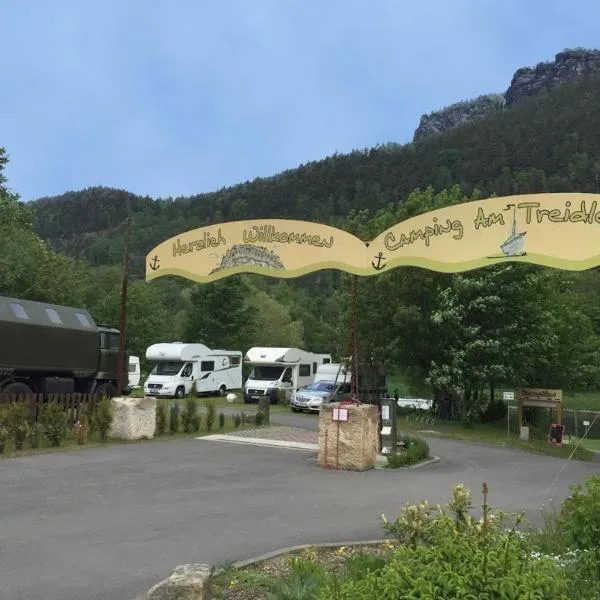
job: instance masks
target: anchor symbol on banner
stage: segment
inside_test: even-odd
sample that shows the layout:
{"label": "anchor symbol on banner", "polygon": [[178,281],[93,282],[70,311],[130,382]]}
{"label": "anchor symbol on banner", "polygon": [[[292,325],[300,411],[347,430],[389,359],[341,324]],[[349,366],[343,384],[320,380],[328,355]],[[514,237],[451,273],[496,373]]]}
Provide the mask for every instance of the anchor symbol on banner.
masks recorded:
{"label": "anchor symbol on banner", "polygon": [[155,255],[151,260],[149,264],[150,268],[154,271],[158,269],[160,265],[160,261],[157,255]]}
{"label": "anchor symbol on banner", "polygon": [[382,270],[386,265],[385,261],[386,259],[383,254],[384,253],[380,251],[378,255],[374,257],[377,262],[372,261],[372,265],[375,270]]}

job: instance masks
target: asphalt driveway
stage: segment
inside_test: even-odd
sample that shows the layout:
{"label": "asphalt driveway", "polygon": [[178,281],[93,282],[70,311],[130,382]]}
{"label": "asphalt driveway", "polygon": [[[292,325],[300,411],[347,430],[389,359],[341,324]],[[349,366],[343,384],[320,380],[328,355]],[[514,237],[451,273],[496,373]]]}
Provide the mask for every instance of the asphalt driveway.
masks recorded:
{"label": "asphalt driveway", "polygon": [[[394,517],[404,502],[425,499],[435,502],[447,502],[452,485],[462,481],[478,493],[483,481],[489,482],[491,504],[512,511],[524,509],[535,519],[551,485],[558,474],[557,486],[548,495],[555,502],[567,496],[569,483],[580,482],[597,466],[508,450],[439,439],[430,439],[432,452],[442,457],[440,464],[409,471],[372,471],[360,474],[320,470],[311,452],[225,443],[191,439],[89,449],[0,461],[0,596],[1,600],[130,600],[167,575],[176,565],[188,562],[214,563],[245,558],[280,547],[305,543],[378,538],[383,534],[377,517],[383,512]],[[272,420],[309,428],[316,427],[316,418],[291,416],[276,418]]]}

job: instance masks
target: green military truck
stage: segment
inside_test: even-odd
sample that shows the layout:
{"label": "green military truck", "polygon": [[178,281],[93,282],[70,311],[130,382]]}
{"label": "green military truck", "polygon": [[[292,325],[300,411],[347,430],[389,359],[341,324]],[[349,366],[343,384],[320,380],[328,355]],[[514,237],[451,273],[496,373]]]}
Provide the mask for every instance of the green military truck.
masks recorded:
{"label": "green military truck", "polygon": [[[111,396],[117,395],[118,378],[119,330],[106,326],[96,324],[90,314],[84,309],[75,308],[0,296],[0,393],[21,394],[39,393],[45,395],[57,393],[92,393]],[[123,382],[127,382],[127,358],[125,358]]]}

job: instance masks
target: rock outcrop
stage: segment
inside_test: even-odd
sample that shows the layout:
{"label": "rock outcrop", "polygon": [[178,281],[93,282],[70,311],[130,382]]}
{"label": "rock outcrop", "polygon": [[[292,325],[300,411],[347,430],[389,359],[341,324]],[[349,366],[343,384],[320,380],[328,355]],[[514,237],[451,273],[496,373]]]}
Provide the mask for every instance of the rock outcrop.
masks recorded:
{"label": "rock outcrop", "polygon": [[110,438],[126,440],[153,439],[156,426],[156,408],[157,402],[156,398],[148,397],[140,398],[130,397],[120,398],[112,398],[113,418],[108,435]]}
{"label": "rock outcrop", "polygon": [[576,80],[593,73],[600,73],[600,50],[575,49],[568,49],[557,54],[554,61],[538,63],[534,68],[526,67],[516,70],[509,87],[505,94],[506,107],[519,101],[534,96],[544,89],[551,89],[556,86],[567,82]]}
{"label": "rock outcrop", "polygon": [[514,74],[510,85],[504,94],[488,94],[469,101],[460,102],[443,109],[422,116],[419,125],[414,134],[413,141],[433,136],[450,130],[472,120],[503,110],[523,100],[534,97],[541,91],[552,89],[558,85],[577,80],[589,75],[600,74],[600,50],[590,50],[578,48],[565,50],[555,55],[554,61],[538,63],[535,67],[524,67],[517,70]]}
{"label": "rock outcrop", "polygon": [[168,578],[157,584],[143,597],[149,600],[210,600],[212,597],[212,570],[209,566],[202,564],[185,564],[177,567]]}
{"label": "rock outcrop", "polygon": [[502,110],[504,100],[502,94],[490,94],[483,95],[473,100],[459,102],[452,105],[441,110],[426,114],[421,117],[419,125],[414,134],[413,141],[439,134],[454,128],[468,121],[485,116],[491,113]]}

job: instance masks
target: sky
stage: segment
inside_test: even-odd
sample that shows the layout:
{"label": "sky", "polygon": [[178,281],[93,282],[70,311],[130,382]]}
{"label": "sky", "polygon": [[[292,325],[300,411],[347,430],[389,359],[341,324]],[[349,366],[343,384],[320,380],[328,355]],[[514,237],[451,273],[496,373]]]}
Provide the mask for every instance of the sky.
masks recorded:
{"label": "sky", "polygon": [[480,94],[505,91],[516,69],[549,60],[566,47],[600,47],[600,2],[594,0],[393,0],[39,0],[0,0],[0,38],[3,42],[0,105],[0,147],[6,148],[10,161],[5,173],[9,188],[26,201],[102,184],[157,198],[188,196],[271,175],[330,155],[392,142],[409,143],[422,114]]}

